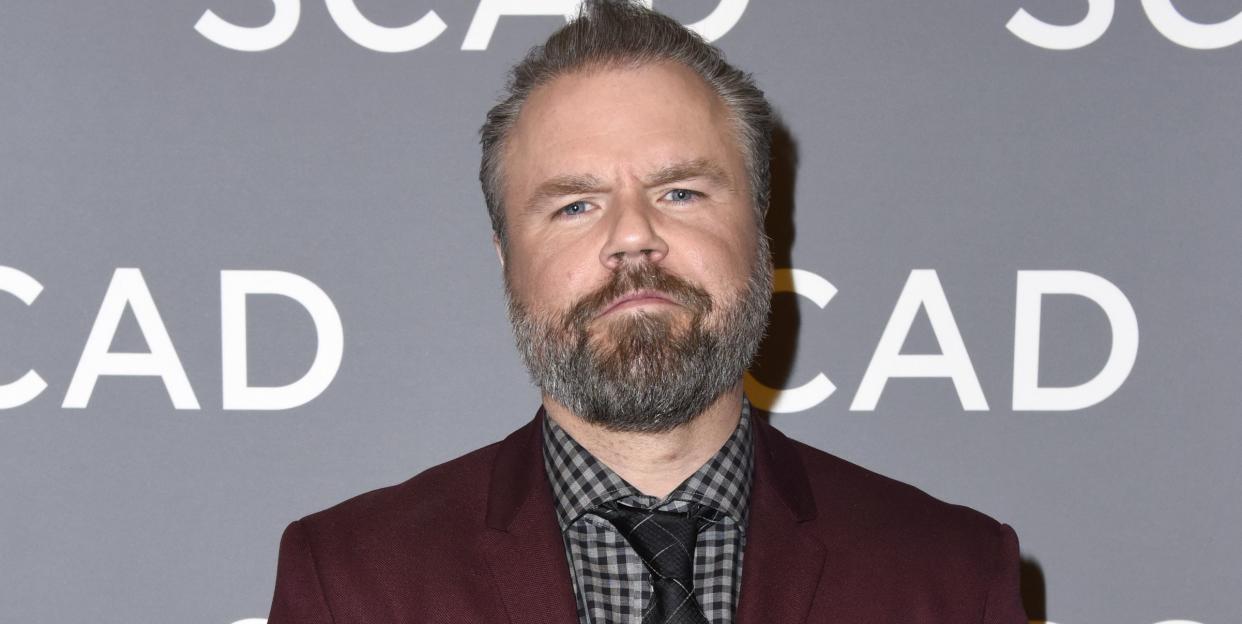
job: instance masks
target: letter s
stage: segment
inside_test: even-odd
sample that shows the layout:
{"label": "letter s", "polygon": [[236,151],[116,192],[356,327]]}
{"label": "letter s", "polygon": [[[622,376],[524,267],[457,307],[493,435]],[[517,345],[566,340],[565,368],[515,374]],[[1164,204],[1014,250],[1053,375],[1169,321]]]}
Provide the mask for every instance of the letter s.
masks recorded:
{"label": "letter s", "polygon": [[275,10],[273,17],[267,24],[257,27],[242,27],[223,20],[208,8],[195,24],[194,29],[209,40],[221,46],[235,50],[253,52],[269,50],[279,46],[289,39],[297,27],[300,17],[300,0],[272,0]]}
{"label": "letter s", "polygon": [[1088,0],[1088,13],[1078,24],[1065,26],[1048,24],[1034,17],[1023,8],[1019,9],[1006,24],[1007,29],[1021,39],[1038,47],[1054,50],[1069,50],[1084,47],[1096,41],[1109,27],[1113,18],[1115,5],[1113,0]]}

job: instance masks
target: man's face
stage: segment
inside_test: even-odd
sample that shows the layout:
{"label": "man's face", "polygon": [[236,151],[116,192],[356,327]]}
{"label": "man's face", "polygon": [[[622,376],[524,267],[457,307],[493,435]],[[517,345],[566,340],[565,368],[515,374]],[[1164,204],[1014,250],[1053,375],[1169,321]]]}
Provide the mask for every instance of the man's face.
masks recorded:
{"label": "man's face", "polygon": [[661,431],[686,422],[736,383],[752,357],[766,322],[771,286],[770,261],[756,223],[743,155],[724,104],[696,74],[680,65],[664,63],[624,69],[603,69],[562,76],[532,92],[509,138],[503,161],[505,219],[508,239],[503,268],[518,345],[535,380],[546,393],[588,421],[622,430]]}

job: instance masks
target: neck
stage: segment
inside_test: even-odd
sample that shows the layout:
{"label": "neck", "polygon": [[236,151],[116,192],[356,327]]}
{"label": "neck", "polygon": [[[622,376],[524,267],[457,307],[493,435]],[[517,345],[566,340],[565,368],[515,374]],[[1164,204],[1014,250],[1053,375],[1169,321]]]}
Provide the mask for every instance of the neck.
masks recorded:
{"label": "neck", "polygon": [[587,422],[547,395],[542,398],[547,415],[596,458],[644,494],[662,499],[709,460],[724,444],[737,426],[741,414],[742,386],[740,380],[734,387],[723,393],[702,412],[685,424],[666,432],[648,433],[613,431]]}

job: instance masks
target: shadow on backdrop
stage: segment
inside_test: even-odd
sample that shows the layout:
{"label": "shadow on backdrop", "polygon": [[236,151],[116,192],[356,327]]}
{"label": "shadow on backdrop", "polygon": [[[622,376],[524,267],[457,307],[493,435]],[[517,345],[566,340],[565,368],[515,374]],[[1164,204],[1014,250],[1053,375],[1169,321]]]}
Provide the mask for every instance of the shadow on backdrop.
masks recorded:
{"label": "shadow on backdrop", "polygon": [[1038,561],[1031,557],[1023,557],[1020,566],[1020,586],[1023,603],[1028,619],[1032,621],[1044,622],[1047,618],[1046,591],[1045,579],[1042,568]]}
{"label": "shadow on backdrop", "polygon": [[[771,192],[769,208],[765,220],[766,232],[771,242],[771,250],[774,266],[777,270],[792,267],[792,249],[796,237],[794,222],[796,179],[798,164],[798,150],[796,142],[786,125],[778,119],[773,127],[771,169]],[[772,310],[767,333],[750,370],[755,379],[772,388],[786,388],[798,347],[798,339],[801,322],[795,294],[783,293],[773,297]],[[770,418],[769,413],[757,412],[758,417]]]}

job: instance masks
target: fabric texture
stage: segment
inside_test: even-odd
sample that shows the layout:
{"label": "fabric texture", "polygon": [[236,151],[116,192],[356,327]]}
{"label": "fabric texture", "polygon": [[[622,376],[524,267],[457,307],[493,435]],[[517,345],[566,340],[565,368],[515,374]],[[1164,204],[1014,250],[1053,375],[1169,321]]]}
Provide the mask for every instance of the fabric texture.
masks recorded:
{"label": "fabric texture", "polygon": [[696,503],[682,512],[635,508],[613,501],[595,508],[591,513],[603,518],[613,525],[641,559],[650,576],[651,595],[641,619],[642,624],[708,624],[696,599],[694,581],[696,540],[707,519],[702,514],[708,509]]}
{"label": "fabric texture", "polygon": [[683,512],[695,505],[704,507],[706,525],[695,541],[692,581],[698,607],[711,623],[731,624],[740,585],[753,458],[749,406],[745,401],[738,425],[722,447],[704,465],[662,500],[644,495],[584,449],[550,418],[543,419],[543,453],[575,589],[580,624],[633,623],[643,621],[644,613],[653,605],[651,576],[641,557],[610,522],[590,511],[605,502],[617,502],[633,508]]}
{"label": "fabric texture", "polygon": [[[281,541],[269,624],[577,624],[578,616],[573,586],[542,453],[543,412],[504,440],[430,469],[401,484],[369,492],[289,524]],[[759,418],[751,418],[754,460],[745,549],[745,565],[734,623],[739,624],[857,623],[881,624],[1027,624],[1019,593],[1019,544],[1012,529],[972,509],[942,502],[918,490],[792,440]]]}

